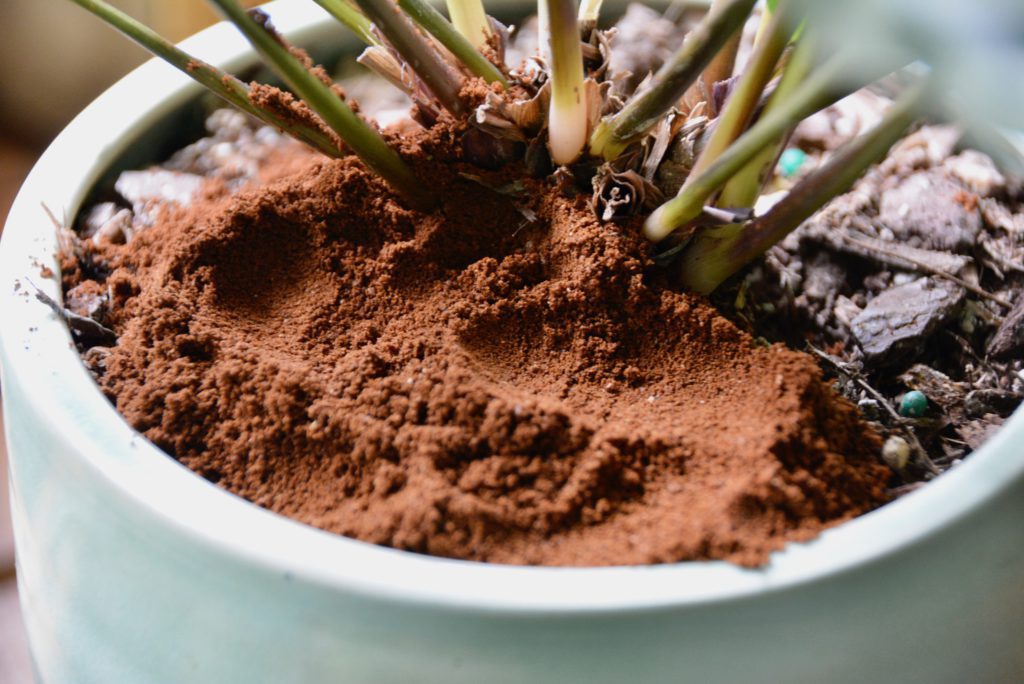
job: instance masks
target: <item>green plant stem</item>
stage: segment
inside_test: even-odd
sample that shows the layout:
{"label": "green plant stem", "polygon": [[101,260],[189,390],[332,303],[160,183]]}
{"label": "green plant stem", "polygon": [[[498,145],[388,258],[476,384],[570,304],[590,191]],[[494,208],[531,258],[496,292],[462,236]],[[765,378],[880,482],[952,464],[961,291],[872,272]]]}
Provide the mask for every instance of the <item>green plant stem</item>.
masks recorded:
{"label": "green plant stem", "polygon": [[476,50],[485,45],[492,34],[490,23],[481,0],[447,0],[446,2],[451,22],[461,35],[465,37]]}
{"label": "green plant stem", "polygon": [[775,67],[787,44],[788,33],[782,15],[774,13],[764,38],[754,51],[715,123],[710,138],[698,158],[684,186],[692,179],[699,177],[739,136],[749,124],[766,86],[772,77]]}
{"label": "green plant stem", "polygon": [[369,19],[350,4],[344,0],[313,0],[315,2],[337,20],[348,28],[354,33],[366,44],[370,46],[379,45],[381,41],[372,33],[372,25]]}
{"label": "green plant stem", "polygon": [[258,107],[251,102],[249,86],[233,76],[186,53],[146,26],[101,0],[71,0],[131,39],[150,52],[181,71],[212,92],[244,112],[280,130],[331,157],[340,158],[346,154],[330,136],[315,127],[282,118],[275,113]]}
{"label": "green plant stem", "polygon": [[435,8],[423,0],[398,0],[398,5],[411,18],[432,35],[457,58],[462,62],[471,73],[482,78],[489,83],[498,83],[507,88],[509,84],[499,69],[489,61]]}
{"label": "green plant stem", "polygon": [[686,182],[676,197],[664,204],[649,216],[644,226],[645,233],[650,240],[659,241],[699,216],[708,198],[720,188],[758,154],[778,140],[791,126],[849,93],[857,86],[847,86],[840,88],[836,85],[846,60],[838,54],[816,70],[776,108],[766,113],[702,173]]}
{"label": "green plant stem", "polygon": [[618,157],[629,144],[643,136],[667,112],[676,104],[732,35],[740,29],[755,4],[755,0],[727,0],[706,16],[687,36],[679,50],[666,62],[653,78],[650,86],[629,101],[621,111],[601,122],[590,138],[590,153],[610,161]]}
{"label": "green plant stem", "polygon": [[574,0],[540,0],[540,10],[546,19],[550,47],[550,61],[551,95],[548,120],[549,146],[553,162],[559,165],[570,164],[578,158],[586,142],[588,125],[587,106],[585,97],[582,52]]}
{"label": "green plant stem", "polygon": [[[792,131],[792,127],[785,131],[773,145],[768,145],[729,180],[724,187],[719,198],[718,206],[734,208],[753,206],[770,176],[773,168]],[[765,108],[765,114],[770,113],[787,101],[793,92],[806,78],[812,67],[814,55],[810,40],[805,37],[799,42],[791,54],[780,81]]]}
{"label": "green plant stem", "polygon": [[[686,111],[690,111],[707,96],[712,94],[715,83],[731,78],[735,69],[736,58],[743,31],[739,30],[733,33],[704,69],[699,79],[689,87],[683,98],[683,103]],[[714,102],[708,102],[707,116],[712,117],[718,116],[718,112],[714,110]],[[715,6],[719,7],[728,0],[713,0],[708,11],[718,11]],[[762,25],[770,13],[765,7],[762,16]]]}
{"label": "green plant stem", "polygon": [[683,284],[694,291],[706,294],[712,291],[727,278],[782,239],[831,199],[849,189],[868,167],[879,160],[900,138],[913,121],[914,114],[925,93],[924,84],[918,84],[893,105],[876,127],[836,151],[828,162],[801,181],[766,214],[753,220],[734,236],[722,238],[699,235],[684,252],[680,261],[680,277]]}
{"label": "green plant stem", "polygon": [[363,12],[376,26],[444,108],[457,117],[463,116],[468,108],[460,97],[461,77],[441,56],[391,0],[355,0]]}
{"label": "green plant stem", "polygon": [[271,33],[257,22],[234,0],[212,0],[304,102],[320,116],[326,124],[342,138],[363,162],[408,198],[416,208],[426,209],[435,205],[435,200],[393,149],[389,147],[377,131],[362,120],[345,104],[331,88],[314,75]]}

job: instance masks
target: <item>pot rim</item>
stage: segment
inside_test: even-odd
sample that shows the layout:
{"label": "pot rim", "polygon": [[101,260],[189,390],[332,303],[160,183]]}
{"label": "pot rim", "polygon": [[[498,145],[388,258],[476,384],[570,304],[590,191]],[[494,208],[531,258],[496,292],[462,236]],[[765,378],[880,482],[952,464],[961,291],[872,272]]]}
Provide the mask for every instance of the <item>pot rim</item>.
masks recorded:
{"label": "pot rim", "polygon": [[[688,562],[653,566],[590,568],[520,567],[436,558],[382,547],[328,533],[272,513],[220,489],[185,468],[133,430],[105,398],[80,361],[65,326],[29,293],[35,285],[53,298],[60,298],[58,282],[38,275],[44,264],[56,271],[56,236],[40,205],[72,215],[104,169],[162,116],[201,92],[186,76],[154,59],[119,81],[75,118],[44,153],[24,183],[12,207],[0,246],[0,308],[7,319],[0,332],[4,385],[18,384],[34,415],[48,416],[50,426],[75,446],[82,461],[157,521],[192,539],[205,552],[225,555],[298,581],[390,602],[441,606],[456,610],[526,614],[568,614],[677,609],[717,602],[735,601],[829,580],[904,553],[949,528],[1024,477],[1024,438],[1024,410],[1018,410],[997,434],[961,464],[920,489],[885,506],[827,531],[811,542],[789,544],[762,569],[744,569],[722,562]],[[327,36],[337,39],[331,19],[312,3],[301,0],[279,0],[266,6],[278,28],[299,43]],[[220,23],[184,41],[183,48],[212,63],[233,69],[254,59],[248,45],[228,24]],[[12,469],[16,469],[17,451],[10,451]]]}

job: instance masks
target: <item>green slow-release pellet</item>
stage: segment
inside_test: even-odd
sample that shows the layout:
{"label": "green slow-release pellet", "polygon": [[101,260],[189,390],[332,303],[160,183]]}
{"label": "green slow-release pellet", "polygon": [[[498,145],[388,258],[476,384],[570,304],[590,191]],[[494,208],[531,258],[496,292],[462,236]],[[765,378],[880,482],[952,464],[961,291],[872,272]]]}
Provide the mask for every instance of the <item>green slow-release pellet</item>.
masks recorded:
{"label": "green slow-release pellet", "polygon": [[905,417],[920,417],[924,415],[928,407],[928,400],[925,394],[915,389],[904,394],[900,402],[899,413]]}
{"label": "green slow-release pellet", "polygon": [[806,160],[806,156],[805,152],[798,148],[787,148],[781,155],[779,159],[778,166],[780,173],[786,178],[790,178],[796,174]]}

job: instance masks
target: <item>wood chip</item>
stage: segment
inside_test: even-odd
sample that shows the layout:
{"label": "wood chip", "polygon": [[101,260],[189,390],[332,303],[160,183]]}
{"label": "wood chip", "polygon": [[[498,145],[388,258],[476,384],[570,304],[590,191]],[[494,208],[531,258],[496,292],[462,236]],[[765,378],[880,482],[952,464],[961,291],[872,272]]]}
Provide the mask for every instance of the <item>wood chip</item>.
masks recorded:
{"label": "wood chip", "polygon": [[961,286],[935,278],[925,277],[903,285],[891,288],[870,301],[864,309],[851,323],[851,331],[865,355],[865,360],[872,365],[880,366],[894,362],[907,353],[925,343],[934,332],[951,319],[964,299],[966,292]]}

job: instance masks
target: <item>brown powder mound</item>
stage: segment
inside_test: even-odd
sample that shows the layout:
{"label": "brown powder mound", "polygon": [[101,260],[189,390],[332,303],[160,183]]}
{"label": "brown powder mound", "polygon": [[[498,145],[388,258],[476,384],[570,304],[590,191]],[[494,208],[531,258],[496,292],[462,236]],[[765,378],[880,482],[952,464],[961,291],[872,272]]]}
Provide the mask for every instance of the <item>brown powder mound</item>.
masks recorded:
{"label": "brown powder mound", "polygon": [[637,225],[599,224],[586,205],[536,183],[531,224],[507,197],[435,168],[430,179],[446,203],[429,218],[404,211],[357,162],[310,159],[302,171],[232,198],[214,187],[188,209],[169,210],[127,245],[108,247],[113,324],[121,340],[108,356],[101,385],[131,423],[181,462],[226,489],[269,509],[333,532],[392,547],[457,558],[521,564],[582,565],[635,564],[711,558],[758,565],[787,540],[800,540],[881,504],[888,471],[876,461],[880,441],[824,383],[809,356],[780,347],[761,347],[723,318],[702,299],[670,290],[649,258]]}

